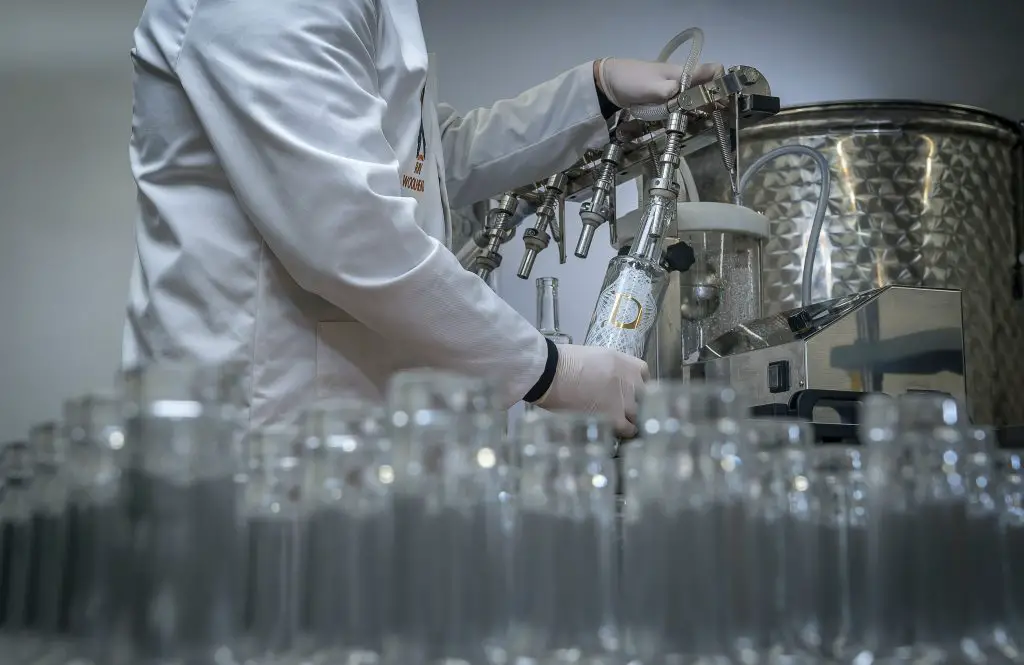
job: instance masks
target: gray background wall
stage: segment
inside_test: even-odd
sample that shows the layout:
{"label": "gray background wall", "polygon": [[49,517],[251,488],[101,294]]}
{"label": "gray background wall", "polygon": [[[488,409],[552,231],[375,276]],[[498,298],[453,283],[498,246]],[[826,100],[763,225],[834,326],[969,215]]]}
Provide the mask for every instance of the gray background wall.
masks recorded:
{"label": "gray background wall", "polygon": [[[31,423],[58,415],[62,398],[109,385],[118,364],[123,306],[133,247],[134,192],[126,162],[131,105],[128,48],[142,0],[4,0],[0,9],[0,383],[0,440],[21,436]],[[753,64],[763,71],[784,103],[875,97],[919,98],[975,104],[1015,118],[1024,116],[1024,87],[1022,83],[1024,4],[1016,0],[984,0],[948,4],[911,0],[824,2],[820,0],[633,0],[629,2],[598,0],[510,0],[504,3],[466,0],[432,0],[420,6],[428,42],[439,58],[442,97],[463,109],[514,94],[569,67],[600,56],[653,57],[675,32],[695,24],[706,31],[705,59],[731,64]],[[539,260],[534,276],[553,275],[561,279],[564,328],[582,338],[610,251],[602,237],[590,259],[559,266],[551,249]],[[513,276],[522,252],[519,240],[508,246],[500,287],[507,300],[533,319],[534,286]],[[576,237],[578,221],[574,208],[569,210],[570,236]]]}

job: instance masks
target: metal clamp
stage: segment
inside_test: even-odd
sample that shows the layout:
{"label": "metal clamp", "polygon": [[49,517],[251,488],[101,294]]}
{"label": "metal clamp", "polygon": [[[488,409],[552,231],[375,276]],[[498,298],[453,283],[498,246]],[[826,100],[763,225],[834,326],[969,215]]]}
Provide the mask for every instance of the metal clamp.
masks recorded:
{"label": "metal clamp", "polygon": [[605,149],[593,191],[592,199],[582,204],[580,214],[583,225],[574,254],[580,258],[587,258],[597,228],[605,223],[613,223],[615,219],[615,189],[617,182],[617,171],[623,155],[622,146],[616,141],[612,141]]}
{"label": "metal clamp", "polygon": [[[544,195],[536,212],[537,220],[533,228],[524,231],[524,242],[526,250],[516,276],[528,280],[537,257],[548,245],[552,235],[559,246],[561,263],[565,263],[564,228],[564,193],[567,180],[565,174],[557,174],[550,177],[544,187]],[[551,229],[551,236],[547,233]]]}
{"label": "metal clamp", "polygon": [[[588,255],[597,227],[606,222],[614,237],[616,212],[615,187],[619,182],[631,180],[646,173],[656,174],[669,164],[663,164],[667,150],[675,159],[700,150],[716,142],[722,132],[721,114],[728,111],[735,120],[735,130],[753,125],[780,112],[779,98],[771,96],[769,83],[756,68],[738,65],[708,83],[691,87],[678,96],[674,103],[686,118],[685,129],[669,126],[672,122],[648,123],[627,116],[616,125],[612,142],[600,150],[591,150],[569,168],[542,181],[521,187],[505,194],[496,207],[489,211],[485,229],[475,235],[463,263],[484,280],[501,265],[500,247],[515,235],[514,215],[520,199],[537,207],[537,223],[522,234],[526,249],[517,274],[521,279],[528,279],[537,257],[554,239],[558,245],[560,263],[566,263],[564,208],[565,201],[580,202],[588,199],[581,208],[583,227],[574,254],[582,259]],[[720,117],[717,133],[714,116]],[[666,191],[666,195],[674,195],[676,191]]]}
{"label": "metal clamp", "polygon": [[484,230],[474,237],[475,243],[484,250],[475,256],[473,269],[480,278],[485,280],[501,265],[502,257],[499,251],[501,245],[509,241],[515,234],[515,229],[511,222],[518,207],[518,197],[508,192],[499,199],[497,206],[488,211],[486,224]]}

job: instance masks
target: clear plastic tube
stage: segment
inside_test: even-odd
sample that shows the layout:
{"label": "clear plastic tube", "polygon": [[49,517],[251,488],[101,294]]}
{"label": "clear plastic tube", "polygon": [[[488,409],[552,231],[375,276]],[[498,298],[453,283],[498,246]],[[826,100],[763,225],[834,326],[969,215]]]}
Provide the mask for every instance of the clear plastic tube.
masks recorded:
{"label": "clear plastic tube", "polygon": [[831,185],[830,167],[828,161],[822,153],[808,146],[791,145],[781,147],[770,152],[757,159],[744,171],[739,184],[739,192],[742,205],[742,195],[751,178],[768,163],[780,157],[788,155],[803,155],[814,159],[821,175],[821,186],[819,198],[808,238],[802,272],[801,297],[801,306],[805,307],[811,304],[812,278],[818,243],[827,211]]}
{"label": "clear plastic tube", "polygon": [[[680,46],[688,41],[692,43],[680,80],[680,94],[687,89],[693,72],[696,67],[703,47],[704,37],[703,32],[698,28],[694,27],[683,31],[670,40],[662,50],[658,57],[658,62],[667,62],[669,58]],[[669,107],[669,102],[664,104],[640,105],[630,107],[629,112],[635,118],[647,122],[653,122],[667,119],[672,112]]]}

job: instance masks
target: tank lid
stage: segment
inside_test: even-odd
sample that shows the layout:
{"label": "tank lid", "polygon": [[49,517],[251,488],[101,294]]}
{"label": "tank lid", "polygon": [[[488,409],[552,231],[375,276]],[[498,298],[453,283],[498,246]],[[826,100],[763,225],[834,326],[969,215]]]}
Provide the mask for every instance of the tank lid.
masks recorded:
{"label": "tank lid", "polygon": [[915,100],[878,99],[874,100],[849,100],[814,102],[784,107],[778,114],[744,130],[745,133],[749,132],[756,133],[761,128],[769,130],[778,125],[801,121],[805,116],[819,113],[829,116],[834,114],[863,112],[898,113],[920,114],[934,120],[966,121],[973,124],[984,123],[999,130],[1009,131],[1019,136],[1024,136],[1022,123],[981,108],[960,104]]}
{"label": "tank lid", "polygon": [[769,222],[767,218],[754,210],[738,205],[716,202],[678,202],[677,207],[677,222],[678,230],[683,233],[706,232],[716,232],[748,235],[763,239],[769,239]]}
{"label": "tank lid", "polygon": [[965,104],[941,102],[926,100],[896,99],[853,99],[804,103],[783,107],[782,112],[803,110],[824,109],[864,108],[911,109],[961,112],[986,115],[996,120],[1016,125],[1015,121],[983,108]]}

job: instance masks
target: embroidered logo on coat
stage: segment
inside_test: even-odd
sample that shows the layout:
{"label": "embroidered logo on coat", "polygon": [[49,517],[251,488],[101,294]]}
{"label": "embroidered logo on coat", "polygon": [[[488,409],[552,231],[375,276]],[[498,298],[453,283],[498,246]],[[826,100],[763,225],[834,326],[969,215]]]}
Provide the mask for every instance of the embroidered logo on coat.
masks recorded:
{"label": "embroidered logo on coat", "polygon": [[402,174],[402,188],[418,193],[423,193],[425,185],[422,175],[423,167],[426,157],[426,147],[425,133],[423,123],[423,106],[425,95],[425,83],[420,95],[421,107],[421,114],[419,131],[417,141],[417,147],[416,158],[412,174]]}

